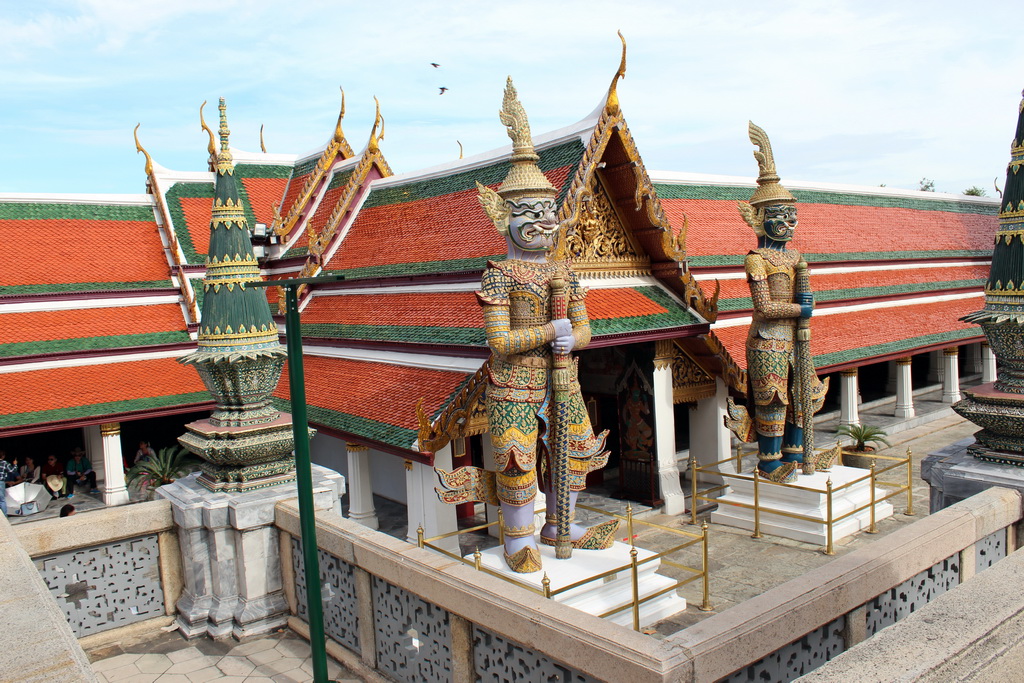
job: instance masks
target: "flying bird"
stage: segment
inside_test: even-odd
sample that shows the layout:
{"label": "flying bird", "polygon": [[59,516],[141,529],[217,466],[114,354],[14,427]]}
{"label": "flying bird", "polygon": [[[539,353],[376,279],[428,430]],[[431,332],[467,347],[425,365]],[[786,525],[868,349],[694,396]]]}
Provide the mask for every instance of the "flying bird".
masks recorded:
{"label": "flying bird", "polygon": [[435,68],[439,68],[440,66],[440,64],[432,62],[431,61],[430,65]]}
{"label": "flying bird", "polygon": [[448,89],[447,87],[440,87],[439,90],[440,90],[439,95],[443,95]]}

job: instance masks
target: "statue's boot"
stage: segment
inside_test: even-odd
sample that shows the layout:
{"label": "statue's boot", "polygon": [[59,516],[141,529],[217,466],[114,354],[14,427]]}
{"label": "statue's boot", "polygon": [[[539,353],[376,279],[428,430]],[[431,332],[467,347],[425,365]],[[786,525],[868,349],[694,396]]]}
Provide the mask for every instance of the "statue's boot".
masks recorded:
{"label": "statue's boot", "polygon": [[785,426],[785,432],[781,449],[782,453],[781,462],[794,462],[798,464],[803,464],[803,428],[792,423],[787,422]]}
{"label": "statue's boot", "polygon": [[517,506],[502,502],[501,506],[504,523],[504,556],[506,563],[513,572],[520,573],[531,573],[541,570],[541,558],[534,536],[535,531],[533,501]]}
{"label": "statue's boot", "polygon": [[792,461],[782,461],[785,456],[781,452],[782,436],[771,437],[758,434],[759,460],[757,467],[761,476],[771,481],[779,483],[791,483],[797,480],[796,470],[799,463]]}
{"label": "statue's boot", "polygon": [[[619,520],[611,520],[589,528],[585,528],[570,522],[570,539],[573,549],[600,550],[610,548],[615,540],[615,534],[619,525]],[[550,546],[556,546],[557,530],[556,507],[557,509],[556,494],[552,491],[546,491],[546,513],[545,524],[541,530],[540,539],[541,543]],[[570,495],[570,504],[569,508],[570,520],[574,520],[575,508],[579,492],[572,491]]]}

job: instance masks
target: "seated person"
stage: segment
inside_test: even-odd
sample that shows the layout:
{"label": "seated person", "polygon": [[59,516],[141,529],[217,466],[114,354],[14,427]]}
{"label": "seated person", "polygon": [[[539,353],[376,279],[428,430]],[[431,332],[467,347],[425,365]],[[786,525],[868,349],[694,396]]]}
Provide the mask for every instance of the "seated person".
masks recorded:
{"label": "seated person", "polygon": [[135,456],[134,465],[137,465],[141,462],[155,458],[156,454],[148,441],[142,440],[139,443],[139,448]]}
{"label": "seated person", "polygon": [[43,479],[43,485],[53,498],[59,498],[64,496],[67,490],[68,480],[64,475],[65,470],[55,455],[48,455],[46,461],[41,467],[41,472]]}
{"label": "seated person", "polygon": [[35,464],[35,459],[31,456],[25,456],[24,463],[19,470],[19,475],[21,482],[36,484],[40,483],[42,476],[41,467]]}
{"label": "seated person", "polygon": [[90,493],[98,493],[96,486],[96,475],[92,468],[91,464],[85,456],[85,451],[80,448],[76,448],[73,452],[73,458],[68,462],[66,471],[69,482],[68,489],[73,494],[76,485],[80,486],[85,485],[89,486]]}

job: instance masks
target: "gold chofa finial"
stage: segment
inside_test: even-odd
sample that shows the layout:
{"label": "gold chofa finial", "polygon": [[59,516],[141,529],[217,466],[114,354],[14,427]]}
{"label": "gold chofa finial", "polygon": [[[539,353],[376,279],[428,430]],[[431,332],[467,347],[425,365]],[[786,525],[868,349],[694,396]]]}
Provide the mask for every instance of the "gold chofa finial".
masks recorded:
{"label": "gold chofa finial", "polygon": [[463,159],[464,154],[463,153],[463,146],[461,142],[457,140],[457,143],[459,147],[460,152],[459,157],[460,160]]}
{"label": "gold chofa finial", "polygon": [[229,141],[230,131],[228,127],[226,115],[226,105],[225,98],[221,97],[219,100],[220,124],[219,128],[220,146],[221,148],[217,158],[217,172],[223,175],[225,173],[233,173],[233,159],[229,149]]}
{"label": "gold chofa finial", "polygon": [[334,135],[334,139],[336,142],[340,142],[344,140],[344,136],[342,126],[342,122],[345,115],[345,94],[343,88],[339,87],[341,94],[341,107]]}
{"label": "gold chofa finial", "polygon": [[[376,107],[375,119],[368,144],[368,149],[371,153],[375,153],[379,151],[379,142],[384,139],[384,120],[381,114],[380,105],[378,98],[374,96]],[[378,132],[379,125],[379,134]]]}
{"label": "gold chofa finial", "polygon": [[153,173],[153,163],[150,154],[144,149],[139,140],[137,132],[142,123],[138,123],[133,132],[137,150],[137,153],[142,152],[146,158],[145,171],[147,177],[151,177]]}
{"label": "gold chofa finial", "polygon": [[626,41],[620,30],[617,33],[622,43],[622,50],[619,68],[614,77],[609,88],[606,104],[607,111],[612,114],[618,114],[620,109],[617,93],[617,84],[620,79],[625,77],[626,73]]}
{"label": "gold chofa finial", "polygon": [[264,133],[264,124],[261,124],[259,135],[260,135],[260,145],[262,153],[268,153],[265,145],[263,131]]}
{"label": "gold chofa finial", "polygon": [[207,132],[209,137],[208,144],[208,152],[212,162],[212,160],[216,154],[216,147],[214,134],[205,121],[203,113],[203,109],[208,102],[204,100],[200,108],[201,129]]}
{"label": "gold chofa finial", "polygon": [[506,200],[514,200],[520,197],[556,197],[557,191],[538,167],[539,156],[535,152],[526,112],[518,98],[512,79],[508,77],[503,99],[503,105],[499,113],[500,120],[506,127],[513,144],[510,170],[497,192]]}

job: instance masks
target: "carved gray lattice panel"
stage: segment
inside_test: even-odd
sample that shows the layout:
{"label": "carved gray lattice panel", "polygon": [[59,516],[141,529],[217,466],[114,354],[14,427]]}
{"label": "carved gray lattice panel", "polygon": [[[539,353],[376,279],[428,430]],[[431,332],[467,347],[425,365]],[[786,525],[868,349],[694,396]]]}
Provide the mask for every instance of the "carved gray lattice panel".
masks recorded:
{"label": "carved gray lattice panel", "polygon": [[[320,569],[325,633],[340,644],[359,654],[360,650],[358,632],[358,606],[353,568],[347,563],[319,548],[319,565]],[[304,561],[300,538],[292,537],[292,553],[298,616],[308,622],[308,612]]]}
{"label": "carved gray lattice panel", "polygon": [[476,675],[481,683],[510,683],[520,681],[527,682],[542,681],[550,683],[597,683],[598,680],[542,655],[528,650],[517,643],[479,627],[474,627],[474,663]]}
{"label": "carved gray lattice panel", "polygon": [[58,604],[64,612],[75,635],[79,637],[163,615],[165,611],[164,598],[160,580],[158,540],[155,534],[135,538],[35,559],[34,563]]}
{"label": "carved gray lattice panel", "polygon": [[793,680],[814,670],[844,651],[845,645],[843,634],[845,627],[845,617],[841,617],[807,634],[786,646],[721,680],[722,683],[764,682],[779,683]]}
{"label": "carved gray lattice panel", "polygon": [[996,562],[1006,557],[1007,545],[1006,541],[1007,537],[1007,529],[1003,528],[977,541],[975,545],[975,571],[979,572],[991,566]]}
{"label": "carved gray lattice panel", "polygon": [[451,652],[451,639],[448,612],[405,590],[373,576],[374,615],[377,651],[377,668],[397,680],[418,683],[425,681],[447,681],[452,679]]}
{"label": "carved gray lattice panel", "polygon": [[886,592],[867,603],[867,636],[873,635],[882,629],[898,621],[959,584],[960,578],[960,563],[959,553],[936,564]]}

